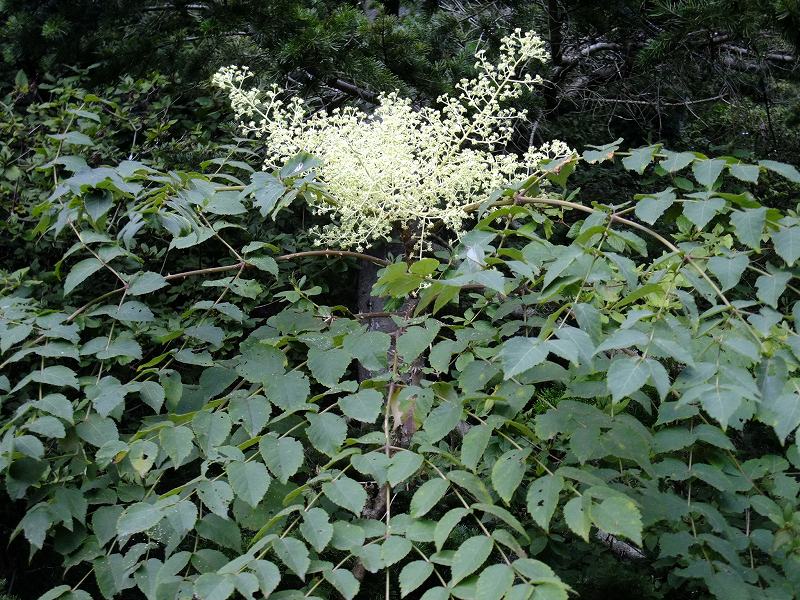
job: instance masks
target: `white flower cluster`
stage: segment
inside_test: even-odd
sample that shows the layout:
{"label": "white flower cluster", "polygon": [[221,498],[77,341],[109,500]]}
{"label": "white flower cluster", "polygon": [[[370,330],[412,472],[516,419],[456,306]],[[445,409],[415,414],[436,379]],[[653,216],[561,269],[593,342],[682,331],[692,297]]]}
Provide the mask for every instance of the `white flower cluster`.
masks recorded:
{"label": "white flower cluster", "polygon": [[329,202],[316,202],[312,208],[319,213],[329,213],[334,223],[317,232],[319,244],[362,248],[373,240],[389,238],[395,225],[412,231],[422,245],[431,226],[441,224],[458,233],[467,215],[462,207],[485,198],[489,192],[533,173],[541,160],[569,156],[575,153],[562,142],[554,141],[520,156],[502,151],[513,134],[514,122],[525,117],[524,112],[500,106],[503,101],[519,97],[524,90],[539,82],[541,78],[519,73],[528,61],[548,58],[542,40],[531,32],[516,31],[503,40],[498,63],[489,62],[483,50],[476,52],[476,78],[460,80],[457,94],[439,97],[441,108],[413,108],[411,102],[393,93],[381,95],[378,107],[371,114],[352,107],[310,114],[303,101],[295,96],[286,102],[280,99],[281,91],[276,85],[265,91],[243,87],[251,72],[239,67],[224,67],[214,76],[213,83],[227,91],[244,133],[265,139],[268,155],[264,167],[272,170],[302,150],[322,160],[316,174],[326,188]]}

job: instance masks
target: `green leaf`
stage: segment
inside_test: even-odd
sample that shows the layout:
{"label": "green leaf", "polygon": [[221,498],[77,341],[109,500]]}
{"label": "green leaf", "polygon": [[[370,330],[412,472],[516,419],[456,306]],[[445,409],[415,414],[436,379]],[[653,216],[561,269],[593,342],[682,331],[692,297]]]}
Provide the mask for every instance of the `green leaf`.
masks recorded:
{"label": "green leaf", "polygon": [[379,331],[358,331],[349,334],[344,338],[343,349],[350,353],[361,365],[365,369],[369,371],[378,371],[387,367],[387,357],[391,341],[391,337],[387,333]]}
{"label": "green leaf", "polygon": [[440,551],[448,539],[454,527],[460,522],[462,518],[470,512],[467,508],[458,507],[452,509],[445,513],[437,523],[434,532],[434,541],[437,551]]}
{"label": "green leaf", "polygon": [[263,560],[255,560],[249,563],[249,568],[253,570],[258,580],[259,588],[262,594],[267,598],[275,590],[280,582],[281,578],[280,572],[276,565],[269,561]]}
{"label": "green leaf", "polygon": [[507,340],[502,344],[499,355],[506,380],[524,372],[543,362],[546,358],[548,354],[547,346],[537,338],[519,337],[515,337]]}
{"label": "green leaf", "polygon": [[739,254],[733,257],[729,257],[715,256],[709,259],[707,265],[712,274],[717,278],[721,285],[721,291],[725,291],[734,287],[738,284],[749,262],[749,260],[746,254]]}
{"label": "green leaf", "polygon": [[261,438],[259,445],[259,451],[267,466],[276,478],[284,484],[295,474],[303,463],[304,457],[304,449],[302,444],[294,438],[288,437],[279,438],[272,433]]}
{"label": "green leaf", "polygon": [[658,164],[669,173],[673,173],[681,170],[687,166],[696,159],[695,155],[689,152],[674,152],[667,150],[663,150],[662,153],[666,158]]}
{"label": "green leaf", "polygon": [[324,413],[320,414],[307,414],[306,417],[310,425],[306,430],[309,440],[317,450],[330,456],[337,454],[347,435],[347,425],[344,419],[336,415],[329,413]]}
{"label": "green leaf", "polygon": [[635,206],[635,213],[637,217],[648,224],[653,225],[674,202],[676,198],[676,196],[671,187],[660,192],[640,198]]}
{"label": "green leaf", "polygon": [[148,294],[169,285],[168,281],[161,275],[154,272],[148,271],[142,272],[136,274],[128,280],[128,285],[127,294],[133,296]]}
{"label": "green leaf", "polygon": [[507,565],[503,564],[498,564],[490,566],[483,570],[478,578],[476,589],[475,600],[501,600],[511,588],[515,579],[515,574],[513,569]]}
{"label": "green leaf", "polygon": [[777,308],[779,299],[786,289],[787,284],[792,278],[791,273],[780,271],[775,271],[768,275],[762,275],[756,279],[757,298],[773,308]]}
{"label": "green leaf", "polygon": [[451,568],[451,581],[450,586],[454,585],[480,568],[486,560],[492,551],[493,545],[491,538],[483,535],[478,535],[468,539],[460,545],[453,556]]}
{"label": "green leaf", "polygon": [[241,498],[246,503],[255,508],[263,498],[269,487],[271,479],[264,464],[255,461],[245,462],[234,461],[228,464],[226,468],[229,483],[237,497]]}
{"label": "green leaf", "polygon": [[278,374],[282,374],[284,370],[285,356],[281,351],[272,346],[255,341],[242,343],[242,350],[236,370],[237,373],[251,383],[261,383],[268,380]]}
{"label": "green leaf", "polygon": [[415,326],[408,328],[403,334],[399,336],[397,343],[397,351],[401,358],[407,363],[413,362],[422,352],[428,348],[435,338],[440,328],[439,322],[429,318],[424,327]]}
{"label": "green leaf", "polygon": [[269,256],[250,256],[246,258],[246,262],[254,266],[260,270],[271,274],[277,277],[279,272],[279,268],[275,259]]}
{"label": "green leaf", "polygon": [[329,582],[346,600],[350,600],[358,594],[360,587],[360,583],[350,571],[342,568],[323,572],[324,579]]}
{"label": "green leaf", "polygon": [[758,166],[741,163],[737,163],[729,165],[729,169],[731,174],[738,179],[750,183],[757,183],[760,170]]}
{"label": "green leaf", "polygon": [[461,450],[461,463],[467,468],[474,471],[482,457],[485,451],[492,434],[492,428],[485,424],[474,426],[466,433],[463,440]]}
{"label": "green leaf", "polygon": [[308,355],[308,365],[314,377],[321,383],[331,387],[337,384],[345,372],[352,359],[350,353],[342,349],[337,348],[325,349],[314,347],[309,350]]}
{"label": "green leaf", "polygon": [[633,501],[619,496],[612,496],[604,500],[592,509],[592,519],[597,527],[609,534],[625,537],[632,541],[640,547],[642,542],[641,537],[643,528],[640,511]]}
{"label": "green leaf", "polygon": [[650,375],[650,371],[648,367],[641,358],[633,357],[615,357],[610,366],[607,375],[607,386],[612,395],[613,402],[617,402],[629,396],[641,388],[647,381]]}
{"label": "green leaf", "polygon": [[388,567],[402,560],[412,549],[412,545],[410,541],[403,537],[392,535],[385,540],[381,546],[381,557],[384,567]]}
{"label": "green leaf", "polygon": [[771,235],[775,250],[780,257],[784,259],[789,266],[792,266],[800,256],[800,226],[795,225],[785,227],[776,232]]}
{"label": "green leaf", "polygon": [[401,598],[406,596],[421,586],[430,576],[433,572],[434,568],[432,563],[424,560],[417,560],[409,563],[404,566],[399,575],[400,591]]}
{"label": "green leaf", "polygon": [[401,450],[392,456],[391,460],[387,473],[388,482],[393,487],[410,477],[419,469],[423,462],[423,458],[420,454],[407,450]]}
{"label": "green leaf", "polygon": [[641,148],[632,149],[629,156],[623,158],[622,163],[625,168],[636,172],[640,175],[644,173],[645,168],[652,162],[654,153],[659,149],[659,146],[655,145]]}
{"label": "green leaf", "polygon": [[331,540],[333,536],[333,527],[329,522],[328,515],[323,509],[317,508],[312,508],[303,513],[303,521],[299,529],[303,536],[312,546],[320,554]]}
{"label": "green leaf", "polygon": [[90,444],[98,448],[104,445],[106,442],[119,439],[118,431],[115,422],[109,418],[92,413],[76,426],[76,431],[79,437]]}
{"label": "green leaf", "polygon": [[121,514],[117,522],[117,534],[121,537],[128,537],[134,534],[143,532],[155,526],[160,522],[164,515],[163,513],[157,506],[143,502],[138,502],[127,507]]}
{"label": "green leaf", "polygon": [[263,396],[253,396],[249,397],[238,397],[231,400],[229,413],[232,419],[236,422],[240,422],[249,435],[255,436],[261,432],[268,422],[271,413],[270,404]]}
{"label": "green leaf", "polygon": [[292,371],[287,373],[280,373],[271,376],[263,382],[265,393],[268,399],[274,404],[285,411],[295,410],[305,405],[310,395],[310,384],[308,378],[303,374],[298,371]]}
{"label": "green leaf", "polygon": [[350,418],[366,423],[374,423],[380,414],[384,401],[383,395],[379,392],[373,389],[363,389],[355,394],[347,395],[339,400],[339,405],[343,413]]}
{"label": "green leaf", "polygon": [[210,513],[205,515],[195,528],[197,533],[200,537],[208,540],[222,547],[230,549],[237,553],[241,553],[242,540],[241,531],[234,521],[214,513]]}
{"label": "green leaf", "polygon": [[692,165],[692,170],[696,181],[710,190],[719,177],[726,163],[723,159],[702,159],[695,161]]}
{"label": "green leaf", "polygon": [[761,160],[758,165],[777,173],[783,177],[794,183],[800,183],[800,173],[797,168],[789,164],[770,160]]}
{"label": "green leaf", "polygon": [[530,449],[520,450],[514,449],[506,452],[497,459],[492,469],[491,476],[492,485],[499,495],[507,504],[510,503],[514,492],[520,484],[525,473],[526,469],[526,459],[530,453]]}
{"label": "green leaf", "polygon": [[159,431],[159,440],[161,447],[167,454],[173,462],[174,467],[179,467],[191,454],[193,447],[194,433],[187,427],[179,426],[172,428],[164,428]]}
{"label": "green leaf", "polygon": [[461,419],[463,410],[460,403],[453,401],[445,401],[433,410],[424,421],[423,426],[429,442],[434,443],[440,440],[451,431],[452,431]]}
{"label": "green leaf", "polygon": [[563,509],[563,513],[566,524],[571,530],[586,542],[588,543],[591,525],[590,503],[586,497],[575,497],[569,500],[565,505]]}
{"label": "green leaf", "polygon": [[232,577],[228,575],[222,575],[215,573],[203,573],[195,580],[194,587],[194,595],[200,600],[225,600],[231,596],[234,592],[235,588]]}
{"label": "green leaf", "polygon": [[736,235],[741,242],[753,249],[759,249],[767,211],[768,210],[764,207],[753,209],[746,209],[742,211],[735,211],[731,214],[730,219],[735,231]]}
{"label": "green leaf", "polygon": [[275,539],[273,543],[273,549],[280,560],[293,572],[301,579],[305,579],[305,576],[311,563],[307,547],[300,541],[291,537]]}
{"label": "green leaf", "polygon": [[197,413],[192,421],[192,428],[195,432],[196,442],[201,449],[203,449],[206,455],[214,455],[216,448],[224,444],[230,434],[232,427],[232,423],[228,412],[214,412],[202,411]]}
{"label": "green leaf", "polygon": [[61,387],[70,387],[74,389],[79,389],[79,384],[78,379],[74,371],[70,368],[59,365],[53,365],[34,371],[31,375],[31,380],[35,382]]}
{"label": "green leaf", "polygon": [[322,490],[326,497],[334,503],[341,507],[346,509],[358,516],[361,514],[367,499],[367,494],[363,487],[357,482],[345,476],[342,476],[335,480],[323,484]]}
{"label": "green leaf", "polygon": [[702,230],[716,215],[716,214],[726,206],[725,200],[721,198],[708,198],[710,199],[688,200],[684,203],[683,213],[691,222],[695,224],[698,230]]}
{"label": "green leaf", "polygon": [[526,499],[528,512],[539,526],[546,531],[549,531],[549,525],[557,507],[560,493],[564,486],[564,481],[561,476],[548,474],[539,478],[530,485]]}
{"label": "green leaf", "polygon": [[64,427],[60,420],[51,416],[42,416],[29,423],[26,425],[27,429],[32,432],[36,433],[45,437],[61,439],[67,435]]}
{"label": "green leaf", "polygon": [[449,488],[449,482],[445,479],[437,478],[428,480],[417,489],[411,499],[409,512],[412,517],[419,518],[428,513],[441,499]]}

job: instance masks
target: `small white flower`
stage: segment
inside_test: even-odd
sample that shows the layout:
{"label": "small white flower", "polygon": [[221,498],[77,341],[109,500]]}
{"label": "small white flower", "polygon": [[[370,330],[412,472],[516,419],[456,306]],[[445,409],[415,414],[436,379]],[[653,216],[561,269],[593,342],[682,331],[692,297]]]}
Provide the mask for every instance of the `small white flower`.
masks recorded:
{"label": "small white flower", "polygon": [[388,239],[395,225],[417,231],[419,248],[426,248],[425,233],[438,223],[458,233],[467,215],[462,207],[485,198],[488,193],[532,172],[543,159],[575,154],[562,142],[555,141],[527,152],[523,157],[502,152],[514,132],[513,122],[525,118],[524,112],[501,106],[501,101],[517,98],[542,79],[518,74],[529,60],[545,61],[547,56],[543,41],[534,34],[518,30],[502,40],[498,64],[489,63],[483,50],[476,52],[476,78],[459,81],[456,96],[444,95],[439,98],[440,108],[413,109],[411,102],[395,93],[381,94],[378,106],[372,114],[351,107],[310,114],[301,98],[294,97],[283,103],[276,85],[262,92],[254,88],[244,90],[243,83],[251,74],[248,69],[234,66],[220,69],[212,82],[226,91],[244,134],[264,139],[268,147],[265,168],[276,168],[302,150],[322,160],[315,174],[326,187],[329,202],[316,201],[311,207],[319,214],[331,214],[332,224],[312,231],[319,244],[359,248],[379,238]]}

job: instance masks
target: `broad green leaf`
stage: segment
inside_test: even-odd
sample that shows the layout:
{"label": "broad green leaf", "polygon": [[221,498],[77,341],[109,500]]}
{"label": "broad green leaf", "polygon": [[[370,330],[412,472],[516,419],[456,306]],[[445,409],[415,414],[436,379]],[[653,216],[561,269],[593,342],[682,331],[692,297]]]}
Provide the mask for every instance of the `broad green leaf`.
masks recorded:
{"label": "broad green leaf", "polygon": [[441,499],[449,488],[449,482],[445,479],[438,478],[429,480],[416,489],[411,499],[409,512],[412,517],[419,518],[428,513]]}
{"label": "broad green leaf", "polygon": [[613,402],[617,402],[637,391],[646,383],[650,375],[650,370],[641,358],[624,356],[626,357],[615,357],[610,366],[607,375],[607,386],[612,395]]}
{"label": "broad green leaf", "polygon": [[45,437],[61,439],[66,436],[66,432],[64,426],[60,420],[54,417],[46,415],[39,417],[25,426],[30,431]]}
{"label": "broad green leaf", "polygon": [[511,498],[521,482],[526,470],[526,459],[530,453],[530,449],[520,450],[513,449],[506,452],[497,459],[492,469],[491,476],[492,485],[499,495],[507,504],[511,502]]}
{"label": "broad green leaf", "polygon": [[720,198],[707,198],[709,199],[691,200],[687,200],[684,204],[683,213],[700,231],[715,217],[717,213],[725,207],[726,203],[724,199]]}
{"label": "broad green leaf", "polygon": [[192,429],[194,430],[197,444],[202,448],[207,455],[211,455],[215,453],[215,448],[224,444],[231,432],[232,424],[229,414],[226,412],[214,412],[202,411],[197,413],[192,421]]}
{"label": "broad green leaf", "polygon": [[800,256],[800,226],[795,225],[785,227],[776,232],[771,235],[775,250],[780,257],[784,259],[789,266],[792,266]]}
{"label": "broad green leaf", "polygon": [[642,540],[642,523],[640,511],[634,502],[628,499],[617,496],[612,496],[602,501],[599,505],[595,505],[592,510],[592,519],[595,524],[599,528],[607,533],[617,536],[621,536],[633,541],[636,545],[641,546]]}
{"label": "broad green leaf", "polygon": [[308,378],[303,374],[297,371],[292,371],[287,373],[280,373],[272,375],[263,381],[265,393],[270,402],[277,406],[285,411],[294,410],[305,405],[310,395],[310,384]]}
{"label": "broad green leaf", "polygon": [[269,420],[271,412],[270,403],[262,396],[254,396],[250,397],[240,397],[231,399],[229,413],[232,419],[236,422],[240,422],[249,435],[254,436],[258,435],[266,425]]}
{"label": "broad green leaf", "polygon": [[307,414],[306,417],[310,426],[306,429],[309,440],[317,450],[330,456],[337,454],[347,435],[347,425],[344,419],[336,415],[329,413],[323,413],[319,414]]}
{"label": "broad green leaf", "polygon": [[379,416],[384,403],[384,398],[381,393],[373,389],[363,389],[355,394],[347,395],[339,400],[339,405],[343,413],[350,418],[367,423],[374,423]]}
{"label": "broad green leaf", "polygon": [[320,554],[331,540],[333,536],[333,527],[328,520],[328,514],[323,510],[319,508],[312,508],[303,513],[303,522],[300,526],[300,530],[303,536],[314,548]]}
{"label": "broad green leaf", "polygon": [[714,185],[726,164],[725,160],[717,159],[702,159],[695,161],[692,165],[692,171],[697,182],[709,189]]}
{"label": "broad green leaf", "polygon": [[117,534],[121,537],[128,537],[134,534],[143,532],[153,527],[159,523],[165,514],[155,505],[144,502],[138,502],[127,507],[120,515],[117,522]]}
{"label": "broad green leaf", "polygon": [[483,455],[489,442],[492,432],[492,428],[485,424],[474,426],[466,433],[463,440],[461,450],[461,459],[462,465],[471,470],[475,470]]}
{"label": "broad green leaf", "polygon": [[229,483],[237,497],[241,498],[246,503],[255,508],[263,498],[269,487],[271,479],[264,464],[255,461],[243,462],[235,461],[228,464],[226,468]]}
{"label": "broad green leaf", "polygon": [[759,160],[759,165],[776,173],[794,183],[800,183],[800,172],[792,165],[780,162],[769,160]]}
{"label": "broad green leaf", "polygon": [[409,563],[404,566],[399,575],[400,592],[401,598],[406,596],[421,586],[431,575],[434,569],[433,564],[424,560],[417,560]]}
{"label": "broad green leaf", "polygon": [[358,594],[360,587],[360,583],[350,571],[346,569],[339,568],[323,572],[324,579],[329,582],[346,600],[350,600]]}
{"label": "broad green leaf", "polygon": [[519,337],[515,337],[505,341],[502,345],[499,354],[504,374],[504,379],[509,379],[528,370],[541,363],[546,359],[548,352],[546,345],[536,338]]}
{"label": "broad green leaf", "polygon": [[159,431],[159,441],[161,446],[173,462],[173,464],[177,469],[189,457],[193,448],[194,433],[187,427],[179,426],[172,428],[164,428]]}
{"label": "broad green leaf", "polygon": [[305,576],[311,564],[307,547],[300,541],[291,537],[277,538],[273,543],[273,549],[280,560],[294,573],[301,579],[305,580]]}
{"label": "broad green leaf", "polygon": [[147,294],[167,286],[168,282],[163,276],[154,272],[149,271],[136,274],[128,280],[128,285],[127,294],[131,296],[135,296]]}
{"label": "broad green leaf", "polygon": [[262,594],[267,597],[276,589],[281,579],[280,571],[274,563],[266,560],[255,560],[249,563],[249,568],[253,570],[258,580],[259,588]]}
{"label": "broad green leaf", "polygon": [[322,490],[326,497],[334,503],[348,510],[356,515],[360,515],[363,509],[367,499],[367,494],[363,487],[357,482],[345,476],[342,476],[337,479],[323,484]]}
{"label": "broad green leaf", "polygon": [[637,217],[648,224],[652,225],[663,215],[665,211],[671,207],[675,200],[676,196],[672,188],[668,188],[660,192],[646,196],[637,201],[635,208],[635,213]]}
{"label": "broad green leaf", "polygon": [[743,243],[753,249],[759,249],[767,211],[765,207],[751,209],[747,209],[740,211],[735,211],[731,214],[730,219],[735,231],[737,238]]}
{"label": "broad green leaf", "polygon": [[563,510],[564,518],[567,525],[573,532],[588,543],[591,523],[590,503],[583,497],[574,497],[565,504]]}
{"label": "broad green leaf", "polygon": [[643,174],[647,166],[652,162],[654,153],[660,148],[657,146],[649,146],[630,150],[630,155],[622,159],[622,163],[625,168],[636,172],[640,175]]}
{"label": "broad green leaf", "polygon": [[87,279],[90,276],[103,268],[103,263],[95,257],[82,260],[74,265],[65,279],[64,284],[64,295],[68,294]]}
{"label": "broad green leaf", "polygon": [[424,421],[423,426],[429,442],[434,443],[440,440],[446,435],[452,431],[461,419],[463,410],[459,402],[447,400],[434,409]]}
{"label": "broad green leaf", "polygon": [[385,568],[397,563],[407,556],[412,549],[412,543],[404,537],[395,535],[391,535],[381,544],[381,560]]}
{"label": "broad green leaf", "polygon": [[222,547],[230,549],[237,553],[241,553],[242,541],[242,537],[240,529],[232,519],[224,518],[216,513],[210,513],[205,515],[197,525],[195,529],[199,536],[212,542]]}
{"label": "broad green leaf", "polygon": [[478,578],[476,588],[475,600],[501,600],[510,589],[514,582],[515,578],[515,574],[512,568],[505,564],[498,564],[490,566],[483,570]]}
{"label": "broad green leaf", "polygon": [[304,449],[302,444],[294,438],[289,437],[277,438],[273,433],[262,437],[259,443],[259,451],[267,466],[276,478],[284,484],[298,471],[304,460]]}
{"label": "broad green leaf", "polygon": [[327,386],[332,386],[336,385],[344,374],[348,366],[352,360],[352,355],[343,349],[333,348],[325,350],[316,347],[310,349],[308,353],[308,365],[313,376],[321,383]]}
{"label": "broad green leaf", "polygon": [[439,322],[429,318],[424,327],[417,326],[409,327],[404,333],[399,336],[397,343],[397,351],[401,358],[407,363],[413,362],[424,350],[428,348],[435,338],[440,328]]}
{"label": "broad green leaf", "polygon": [[109,441],[118,439],[119,437],[116,425],[110,418],[103,417],[95,413],[92,413],[76,426],[76,431],[79,437],[90,444],[99,448]]}
{"label": "broad green leaf", "polygon": [[79,387],[78,379],[74,371],[70,368],[59,365],[54,365],[33,371],[31,375],[31,380],[35,382],[61,387],[70,387],[76,389]]}
{"label": "broad green leaf", "polygon": [[739,254],[733,257],[729,257],[715,256],[709,259],[707,265],[712,274],[717,278],[721,285],[721,290],[725,291],[734,287],[738,284],[749,262],[747,255],[743,254]]}
{"label": "broad green leaf", "polygon": [[493,544],[492,539],[481,534],[468,539],[461,544],[453,556],[451,568],[451,585],[458,583],[481,567],[488,557],[492,550]]}
{"label": "broad green leaf", "polygon": [[757,165],[751,165],[742,163],[730,164],[729,169],[731,174],[738,179],[750,183],[757,183],[760,169]]}
{"label": "broad green leaf", "polygon": [[681,170],[687,166],[696,159],[695,155],[689,152],[674,152],[666,150],[661,151],[666,158],[658,164],[669,173],[673,173]]}
{"label": "broad green leaf", "polygon": [[235,590],[232,576],[228,575],[222,575],[215,573],[202,573],[196,580],[194,584],[194,595],[200,600],[225,600],[231,596]]}
{"label": "broad green leaf", "polygon": [[454,527],[470,512],[467,508],[459,507],[449,510],[437,523],[434,533],[434,541],[437,551],[440,551],[449,538]]}
{"label": "broad green leaf", "polygon": [[423,456],[414,452],[407,450],[401,450],[392,456],[387,472],[387,477],[389,484],[393,487],[404,481],[413,475],[421,467],[423,460]]}
{"label": "broad green leaf", "polygon": [[238,374],[251,383],[261,383],[278,374],[283,372],[283,366],[286,360],[284,353],[272,346],[255,341],[242,343],[242,350],[236,370]]}
{"label": "broad green leaf", "polygon": [[756,280],[757,295],[758,299],[773,308],[777,308],[779,299],[786,289],[786,287],[792,277],[791,273],[783,271],[775,271],[770,274],[759,276]]}
{"label": "broad green leaf", "polygon": [[549,531],[549,525],[557,507],[560,493],[565,485],[562,476],[548,474],[539,478],[532,483],[529,488],[526,499],[528,512],[539,526],[546,531]]}

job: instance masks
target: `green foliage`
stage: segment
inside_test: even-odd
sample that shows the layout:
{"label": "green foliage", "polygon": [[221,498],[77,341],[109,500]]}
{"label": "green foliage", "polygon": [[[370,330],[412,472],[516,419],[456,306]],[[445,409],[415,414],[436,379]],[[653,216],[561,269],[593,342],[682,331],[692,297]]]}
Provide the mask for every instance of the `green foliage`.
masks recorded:
{"label": "green foliage", "polygon": [[[458,242],[424,259],[400,255],[383,266],[374,289],[399,306],[388,334],[370,329],[375,315],[358,313],[342,285],[367,255],[308,248],[304,198],[321,192],[312,167],[264,174],[247,167],[251,149],[243,142],[222,148],[194,169],[166,164],[153,144],[134,159],[115,154],[110,119],[90,106],[104,103],[77,91],[56,92],[51,106],[31,105],[30,114],[57,113],[30,143],[37,147],[13,213],[4,224],[19,269],[2,271],[0,303],[0,470],[6,494],[25,508],[12,538],[25,538],[32,554],[60,555],[70,579],[41,598],[353,598],[389,581],[392,589],[429,598],[562,598],[605,580],[599,569],[583,568],[605,543],[626,557],[614,566],[643,586],[642,597],[792,598],[799,588],[800,539],[797,429],[800,424],[798,291],[793,282],[798,256],[798,213],[762,205],[755,194],[762,178],[783,177],[789,187],[800,179],[790,165],[670,152],[657,146],[622,153],[619,142],[596,148],[548,178],[560,185],[501,191],[475,215],[473,228]],[[602,203],[586,203],[567,177],[574,167],[587,176],[612,160],[641,177],[638,195]],[[24,176],[5,170],[4,187]],[[12,144],[23,145],[21,125]]]}

